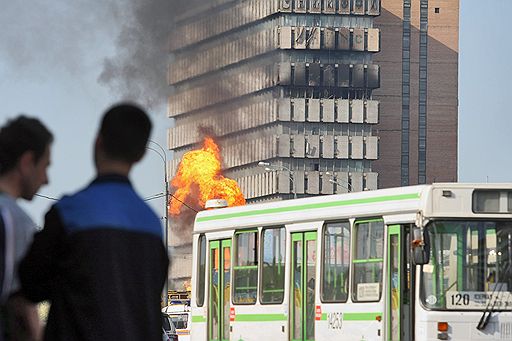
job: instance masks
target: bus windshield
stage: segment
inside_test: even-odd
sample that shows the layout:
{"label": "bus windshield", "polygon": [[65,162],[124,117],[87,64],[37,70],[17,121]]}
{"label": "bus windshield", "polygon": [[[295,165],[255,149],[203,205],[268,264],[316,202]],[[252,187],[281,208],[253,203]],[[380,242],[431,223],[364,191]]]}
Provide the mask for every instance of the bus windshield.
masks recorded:
{"label": "bus windshield", "polygon": [[440,310],[512,310],[512,222],[500,220],[492,221],[461,220],[457,221],[436,221],[429,223],[426,228],[428,232],[430,251],[430,260],[428,264],[423,265],[421,275],[421,299],[423,304],[427,309]]}

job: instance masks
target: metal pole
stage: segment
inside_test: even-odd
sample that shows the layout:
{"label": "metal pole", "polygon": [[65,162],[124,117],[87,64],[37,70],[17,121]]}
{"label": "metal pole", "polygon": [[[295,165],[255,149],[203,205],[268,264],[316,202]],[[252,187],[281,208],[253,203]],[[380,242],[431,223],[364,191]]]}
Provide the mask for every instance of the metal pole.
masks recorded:
{"label": "metal pole", "polygon": [[280,167],[285,170],[289,172],[289,176],[291,181],[292,181],[292,187],[294,199],[296,199],[297,198],[296,187],[294,175],[294,172],[289,168],[285,166],[281,165],[277,166]]}
{"label": "metal pole", "polygon": [[334,178],[334,174],[333,174],[330,172],[326,172],[324,173],[330,177],[329,182],[330,182],[344,188],[348,190],[348,192],[352,192],[352,187],[350,183],[343,180],[342,181],[347,184],[345,185],[337,181],[338,179],[335,180]]}
{"label": "metal pole", "polygon": [[[169,187],[167,169],[167,161],[165,149],[158,143],[152,140],[147,141],[154,144],[160,149],[160,153],[155,148],[147,147],[149,149],[155,152],[159,155],[163,162],[164,168],[164,174],[165,196],[165,205],[164,210],[165,208],[164,221],[164,242],[166,255],[169,256],[168,249],[169,249],[168,238],[168,222],[169,198],[170,196],[169,191]],[[164,284],[164,303],[167,308],[168,305],[168,287],[169,275],[167,272]]]}
{"label": "metal pole", "polygon": [[298,198],[297,197],[296,188],[295,189],[296,185],[295,187],[295,181],[293,181],[294,191],[293,195],[294,193],[294,199]]}
{"label": "metal pole", "polygon": [[291,181],[292,179],[293,191],[294,199],[296,199],[297,198],[296,187],[294,176],[292,171],[290,170],[289,169],[290,177]]}
{"label": "metal pole", "polygon": [[[168,218],[169,212],[168,214],[169,208],[169,189],[167,172],[166,161],[164,164],[165,192],[165,229],[164,233],[165,239],[165,251],[167,256],[169,256],[168,251],[168,245],[169,247],[168,240]],[[167,271],[166,275],[164,287],[164,294],[165,292],[164,302],[165,306],[168,306],[168,288],[169,274]]]}
{"label": "metal pole", "polygon": [[264,167],[265,167],[265,171],[278,170],[285,170],[289,172],[288,176],[292,182],[292,190],[294,199],[298,198],[297,197],[295,181],[294,174],[291,169],[285,166],[281,165],[275,165],[271,164],[268,162],[260,161],[257,166]]}

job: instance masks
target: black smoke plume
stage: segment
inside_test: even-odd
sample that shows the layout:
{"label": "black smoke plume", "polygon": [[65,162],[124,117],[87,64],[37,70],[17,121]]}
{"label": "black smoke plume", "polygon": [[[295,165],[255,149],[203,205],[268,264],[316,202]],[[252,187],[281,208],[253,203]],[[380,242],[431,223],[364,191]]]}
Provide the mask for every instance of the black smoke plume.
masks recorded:
{"label": "black smoke plume", "polygon": [[130,8],[129,14],[122,23],[121,31],[117,39],[117,49],[114,55],[104,59],[103,70],[98,78],[99,82],[107,85],[113,90],[124,97],[136,100],[151,108],[163,107],[169,94],[169,89],[166,78],[169,56],[168,45],[169,37],[175,20],[175,14],[179,13],[180,0],[131,0],[126,3]]}

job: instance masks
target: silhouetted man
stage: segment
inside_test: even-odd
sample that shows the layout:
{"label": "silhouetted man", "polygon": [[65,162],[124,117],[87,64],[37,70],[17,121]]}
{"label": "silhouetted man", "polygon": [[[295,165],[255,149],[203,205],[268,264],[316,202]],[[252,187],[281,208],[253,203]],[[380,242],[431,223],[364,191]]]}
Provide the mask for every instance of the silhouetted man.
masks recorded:
{"label": "silhouetted man", "polygon": [[37,313],[36,306],[23,298],[19,293],[19,280],[17,274],[18,264],[32,241],[33,236],[36,231],[36,226],[32,220],[16,203],[19,198],[31,200],[41,186],[48,183],[47,170],[50,163],[50,148],[53,138],[49,130],[37,119],[24,116],[20,116],[7,122],[0,130],[0,289],[2,310],[0,326],[0,339],[15,340],[36,340],[40,338],[41,330]]}
{"label": "silhouetted man", "polygon": [[44,340],[132,340],[162,340],[162,322],[160,308],[160,301],[163,285],[167,274],[168,260],[162,237],[163,233],[160,219],[134,190],[128,177],[133,165],[143,157],[151,130],[151,121],[143,110],[133,104],[121,104],[113,107],[104,115],[94,146],[94,159],[97,172],[97,178],[84,189],[72,195],[63,197],[46,215],[44,229],[35,236],[34,242],[19,269],[23,294],[35,303],[49,298],[51,305]]}

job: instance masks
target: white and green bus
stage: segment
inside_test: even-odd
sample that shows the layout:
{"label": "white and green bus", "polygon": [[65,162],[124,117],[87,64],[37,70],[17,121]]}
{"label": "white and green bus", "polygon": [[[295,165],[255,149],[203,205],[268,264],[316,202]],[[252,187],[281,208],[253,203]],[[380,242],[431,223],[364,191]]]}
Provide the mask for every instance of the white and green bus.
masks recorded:
{"label": "white and green bus", "polygon": [[210,210],[198,213],[193,230],[192,321],[191,340],[277,341],[314,340],[512,340],[512,184],[475,184],[441,183],[308,198]]}

